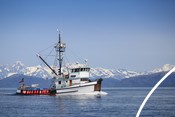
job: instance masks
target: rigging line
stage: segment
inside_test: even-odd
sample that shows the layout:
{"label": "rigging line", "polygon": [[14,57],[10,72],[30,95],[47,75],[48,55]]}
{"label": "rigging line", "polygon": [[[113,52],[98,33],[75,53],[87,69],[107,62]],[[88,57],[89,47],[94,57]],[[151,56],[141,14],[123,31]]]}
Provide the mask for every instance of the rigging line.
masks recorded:
{"label": "rigging line", "polygon": [[55,43],[45,49],[42,50],[37,53],[40,53],[54,46],[55,44]]}
{"label": "rigging line", "polygon": [[65,53],[65,58],[68,64],[67,66],[65,60],[64,62],[66,71],[67,69],[68,74],[70,74],[69,71],[69,67],[68,69],[69,65],[69,61],[66,55]]}
{"label": "rigging line", "polygon": [[[49,55],[51,57],[55,57],[55,55],[51,54],[53,55]],[[44,56],[49,56],[45,54],[44,54],[41,55]]]}
{"label": "rigging line", "polygon": [[[39,65],[42,66],[43,66],[43,62],[39,61]],[[35,71],[36,72],[38,69],[35,70]],[[37,56],[37,58],[38,58],[38,57]]]}
{"label": "rigging line", "polygon": [[48,56],[50,56],[54,49],[53,47],[52,49],[49,53],[45,58],[44,60],[45,60],[49,57]]}
{"label": "rigging line", "polygon": [[[53,52],[54,49],[54,47],[44,59],[45,60],[49,57],[52,52]],[[42,61],[40,65],[41,65],[42,67],[43,63]]]}
{"label": "rigging line", "polygon": [[[66,59],[67,63],[71,62],[68,60],[66,53],[64,56],[66,56],[64,58]],[[66,62],[65,61],[65,63],[66,63]]]}
{"label": "rigging line", "polygon": [[68,49],[78,60],[83,61],[83,59],[77,55],[77,54],[67,47],[67,51]]}

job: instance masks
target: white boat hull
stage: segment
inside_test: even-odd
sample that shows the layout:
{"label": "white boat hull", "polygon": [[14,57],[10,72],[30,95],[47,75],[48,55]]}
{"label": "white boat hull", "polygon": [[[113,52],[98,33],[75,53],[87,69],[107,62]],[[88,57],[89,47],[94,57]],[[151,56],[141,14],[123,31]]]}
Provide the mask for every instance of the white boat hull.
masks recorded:
{"label": "white boat hull", "polygon": [[78,95],[76,94],[97,94],[101,92],[102,91],[97,91],[95,90],[95,86],[97,83],[97,81],[93,82],[85,83],[81,84],[72,86],[64,88],[58,89],[56,89],[56,95],[66,94],[70,95],[70,94],[74,95],[74,94]]}

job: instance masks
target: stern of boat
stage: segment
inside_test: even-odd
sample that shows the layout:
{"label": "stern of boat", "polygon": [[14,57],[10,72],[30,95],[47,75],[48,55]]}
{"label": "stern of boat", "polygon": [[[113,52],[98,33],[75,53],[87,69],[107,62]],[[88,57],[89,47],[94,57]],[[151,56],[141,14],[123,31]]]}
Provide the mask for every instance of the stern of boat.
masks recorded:
{"label": "stern of boat", "polygon": [[102,78],[101,78],[97,80],[97,84],[94,85],[94,91],[101,91],[101,84],[103,80]]}

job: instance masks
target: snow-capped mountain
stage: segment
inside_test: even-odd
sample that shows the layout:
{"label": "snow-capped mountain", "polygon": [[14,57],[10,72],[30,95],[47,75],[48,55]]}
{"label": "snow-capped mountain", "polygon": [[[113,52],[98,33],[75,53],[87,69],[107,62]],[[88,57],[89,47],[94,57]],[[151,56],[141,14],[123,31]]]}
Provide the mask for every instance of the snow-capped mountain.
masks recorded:
{"label": "snow-capped mountain", "polygon": [[157,68],[149,72],[152,73],[165,72],[166,72],[172,69],[175,65],[166,64],[164,65],[160,68]]}
{"label": "snow-capped mountain", "polygon": [[117,79],[128,78],[136,76],[143,74],[138,72],[133,71],[129,71],[125,69],[120,69],[116,70],[112,69],[96,68],[91,68],[91,73],[92,77],[96,77],[109,78],[116,78]]}
{"label": "snow-capped mountain", "polygon": [[46,79],[46,78],[50,78],[52,77],[51,74],[50,70],[46,67],[36,66],[29,67],[25,66],[22,62],[18,61],[16,61],[16,63],[12,65],[0,65],[0,79],[1,79],[11,76],[15,74],[20,74],[29,76],[33,76],[40,77]]}
{"label": "snow-capped mountain", "polygon": [[[29,76],[33,76],[40,77],[45,79],[50,78],[52,78],[52,74],[50,69],[49,68],[45,66],[46,67],[38,66],[33,66],[29,67],[25,66],[22,62],[18,61],[15,64],[11,65],[0,65],[0,79],[2,79],[11,76],[15,74],[21,74]],[[118,70],[113,69],[97,68],[91,68],[90,74],[91,72],[91,77],[98,78],[111,78],[120,79],[133,77],[141,75],[153,74],[154,73],[163,72],[168,71],[174,67],[174,65],[167,64],[163,66],[164,67],[154,69],[154,70],[146,72],[139,72],[131,71],[124,69],[116,69]]]}

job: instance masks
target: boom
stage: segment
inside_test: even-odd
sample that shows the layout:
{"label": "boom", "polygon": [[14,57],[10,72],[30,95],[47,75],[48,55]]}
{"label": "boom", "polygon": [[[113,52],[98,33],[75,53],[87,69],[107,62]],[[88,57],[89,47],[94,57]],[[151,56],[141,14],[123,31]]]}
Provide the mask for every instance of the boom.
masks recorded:
{"label": "boom", "polygon": [[37,53],[37,56],[48,66],[53,73],[57,76],[57,74],[54,69],[52,69],[42,57]]}

